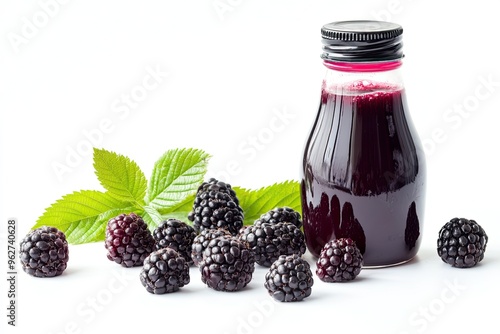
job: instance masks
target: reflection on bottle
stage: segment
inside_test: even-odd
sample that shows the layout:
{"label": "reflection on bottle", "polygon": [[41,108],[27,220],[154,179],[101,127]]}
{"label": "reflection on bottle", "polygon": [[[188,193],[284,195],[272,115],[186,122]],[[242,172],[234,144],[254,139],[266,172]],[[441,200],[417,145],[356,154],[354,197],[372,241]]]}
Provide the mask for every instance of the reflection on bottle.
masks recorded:
{"label": "reflection on bottle", "polygon": [[[317,206],[310,202],[303,206],[305,210],[304,215],[309,217],[311,224],[304,226],[304,230],[307,244],[313,255],[318,256],[321,250],[326,243],[333,239],[346,238],[348,237],[355,241],[362,254],[366,251],[366,239],[364,231],[361,225],[354,215],[353,205],[349,202],[345,202],[341,210],[341,205],[338,196],[334,195],[330,198],[324,191]],[[310,237],[314,234],[314,238]]]}
{"label": "reflection on bottle", "polygon": [[339,237],[348,237],[355,241],[357,247],[358,247],[362,254],[364,254],[366,247],[366,239],[364,231],[359,221],[355,218],[353,208],[351,202],[345,202],[342,209],[342,221],[340,227]]}
{"label": "reflection on bottle", "polygon": [[414,248],[418,239],[420,235],[420,226],[419,221],[416,210],[416,205],[414,201],[413,201],[410,206],[407,217],[405,232],[405,243],[410,251]]}
{"label": "reflection on bottle", "polygon": [[333,223],[334,235],[337,239],[341,232],[341,209],[340,202],[337,196],[335,195],[331,197],[330,206],[330,210],[331,218]]}
{"label": "reflection on bottle", "polygon": [[[312,202],[309,202],[309,214],[314,224],[311,225],[309,229],[304,229],[306,240],[311,250],[311,251],[315,256],[319,256],[322,248],[335,234],[335,224],[332,220],[335,215],[330,209],[330,205],[328,197],[326,193],[322,193],[319,204],[315,207]],[[314,234],[314,238],[309,237]]]}

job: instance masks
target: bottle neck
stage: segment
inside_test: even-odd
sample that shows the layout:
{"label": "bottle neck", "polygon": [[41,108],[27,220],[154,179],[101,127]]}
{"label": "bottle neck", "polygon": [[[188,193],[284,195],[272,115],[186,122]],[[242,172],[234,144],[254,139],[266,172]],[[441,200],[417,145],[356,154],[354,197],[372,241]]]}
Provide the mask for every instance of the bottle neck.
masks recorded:
{"label": "bottle neck", "polygon": [[376,62],[365,62],[367,63],[359,62],[343,62],[327,60],[324,60],[324,64],[328,69],[345,72],[378,72],[394,70],[399,68],[402,64],[401,60],[386,61]]}
{"label": "bottle neck", "polygon": [[323,84],[325,89],[329,91],[351,91],[354,93],[361,93],[376,90],[392,91],[397,90],[402,90],[404,87],[401,71],[402,60],[379,62],[369,62],[365,63],[347,62],[341,62],[325,60],[324,64],[327,69],[325,78]]}

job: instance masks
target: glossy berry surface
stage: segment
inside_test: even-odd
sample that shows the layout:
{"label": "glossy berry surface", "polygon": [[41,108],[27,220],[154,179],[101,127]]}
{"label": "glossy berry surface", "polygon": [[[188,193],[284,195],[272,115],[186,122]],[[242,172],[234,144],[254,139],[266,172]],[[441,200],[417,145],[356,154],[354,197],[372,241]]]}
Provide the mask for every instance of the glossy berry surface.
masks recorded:
{"label": "glossy berry surface", "polygon": [[209,287],[215,290],[220,291],[232,292],[242,290],[251,280],[255,267],[253,255],[246,244],[231,236],[232,237],[218,237],[211,240],[203,253],[203,259],[199,265],[202,281]]}
{"label": "glossy berry surface", "polygon": [[301,218],[300,213],[288,207],[279,207],[262,214],[260,217],[255,223],[256,225],[262,223],[268,223],[275,224],[281,222],[286,222],[294,224],[296,227],[301,228],[302,226],[302,222]]}
{"label": "glossy berry surface", "polygon": [[188,265],[193,264],[191,257],[191,250],[193,241],[196,236],[194,229],[189,225],[177,219],[167,219],[159,224],[152,233],[155,240],[155,249],[157,250],[168,247],[176,251],[185,258]]}
{"label": "glossy berry surface", "polygon": [[178,291],[182,287],[190,283],[189,266],[184,257],[172,248],[166,247],[153,252],[145,258],[143,267],[140,273],[140,281],[147,291],[154,294],[164,294]]}
{"label": "glossy berry surface", "polygon": [[358,276],[362,268],[363,262],[363,256],[353,240],[349,238],[340,238],[328,242],[322,249],[316,264],[317,266],[316,273],[319,279],[325,282],[344,282],[353,280]]}
{"label": "glossy berry surface", "polygon": [[27,274],[37,277],[53,277],[61,275],[67,267],[69,257],[68,245],[65,234],[61,231],[54,227],[44,226],[31,231],[24,237],[20,243],[20,260],[22,268]]}
{"label": "glossy berry surface", "polygon": [[256,263],[262,266],[269,267],[282,255],[289,255],[296,254],[301,255],[305,253],[306,249],[305,239],[301,230],[292,223],[285,222],[273,223],[264,223],[247,226],[241,230],[238,238],[247,243],[254,254]]}
{"label": "glossy berry surface", "polygon": [[271,297],[280,302],[289,302],[300,301],[310,296],[312,291],[312,287],[314,283],[313,275],[308,262],[296,254],[286,256],[286,255],[280,256],[271,266],[265,277],[265,281],[264,285]]}
{"label": "glossy berry surface", "polygon": [[463,268],[468,268],[473,267],[483,260],[488,240],[488,236],[482,227],[476,221],[463,218],[453,218],[442,227],[439,232],[439,236],[437,242],[437,252],[443,262],[447,263],[454,267]]}
{"label": "glossy berry surface", "polygon": [[155,248],[155,241],[147,226],[141,217],[134,213],[128,214],[121,214],[116,217],[109,220],[106,229],[105,247],[108,251],[107,255],[108,259],[126,267],[142,266],[144,260]]}
{"label": "glossy berry surface", "polygon": [[212,178],[207,182],[203,182],[198,188],[193,205],[192,210],[188,215],[188,219],[193,222],[193,226],[197,234],[204,229],[224,228],[228,230],[232,235],[236,235],[243,224],[244,217],[242,208],[239,205],[239,201],[234,191],[230,185]]}
{"label": "glossy berry surface", "polygon": [[202,261],[203,257],[203,253],[212,239],[223,236],[229,237],[233,235],[227,230],[225,229],[203,229],[194,239],[192,244],[191,257],[193,261],[194,265],[198,266],[201,261]]}

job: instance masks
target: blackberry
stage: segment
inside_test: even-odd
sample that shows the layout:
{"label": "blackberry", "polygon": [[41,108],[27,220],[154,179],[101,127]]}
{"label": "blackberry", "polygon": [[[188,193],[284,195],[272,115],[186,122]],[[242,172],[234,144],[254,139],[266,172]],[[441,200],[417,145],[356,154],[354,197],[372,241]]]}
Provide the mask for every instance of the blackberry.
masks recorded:
{"label": "blackberry", "polygon": [[291,255],[281,255],[271,266],[268,272],[266,273],[264,286],[275,300],[282,302],[300,301],[311,295],[312,288],[314,281],[312,272],[311,272],[309,263],[296,254]]}
{"label": "blackberry", "polygon": [[108,251],[107,255],[108,259],[126,267],[142,266],[144,260],[154,249],[155,245],[155,241],[147,226],[141,217],[134,213],[128,214],[121,214],[109,220],[107,224],[106,231],[105,247]]}
{"label": "blackberry", "polygon": [[142,284],[148,292],[155,294],[160,294],[169,293],[177,291],[182,287],[190,282],[189,270],[189,266],[185,258],[172,248],[167,247],[155,251],[145,258],[143,267],[140,273],[140,279]]}
{"label": "blackberry", "polygon": [[437,241],[437,251],[443,262],[450,264],[454,267],[463,268],[473,267],[483,259],[487,244],[488,237],[484,230],[476,221],[463,218],[453,218],[443,226],[439,232],[439,237]]}
{"label": "blackberry", "polygon": [[253,255],[246,244],[233,237],[228,237],[224,236],[211,239],[203,253],[203,260],[199,263],[199,267],[201,274],[202,282],[214,290],[230,292],[241,290],[250,282],[255,268]]}
{"label": "blackberry", "polygon": [[61,275],[66,268],[69,257],[68,244],[64,233],[56,228],[47,226],[43,226],[31,231],[24,237],[20,243],[20,260],[23,270],[29,275],[37,277],[53,277]]}
{"label": "blackberry", "polygon": [[360,273],[363,263],[363,256],[353,240],[349,238],[342,238],[332,240],[326,243],[322,249],[319,257],[317,261],[317,266],[316,273],[320,280],[327,282],[343,282],[355,279]]}
{"label": "blackberry", "polygon": [[194,264],[191,258],[191,250],[193,241],[196,236],[194,229],[189,225],[177,219],[169,218],[158,225],[153,232],[153,237],[155,240],[155,249],[157,250],[168,247],[172,248],[185,258],[188,265]]}
{"label": "blackberry", "polygon": [[299,228],[303,227],[302,226],[302,222],[300,214],[294,210],[288,207],[279,207],[262,214],[260,217],[254,224],[267,223],[275,224],[279,222],[287,222],[292,223]]}
{"label": "blackberry", "polygon": [[199,187],[197,191],[197,193],[210,192],[212,191],[224,193],[229,195],[234,201],[238,206],[239,204],[239,200],[235,192],[232,188],[230,184],[220,181],[214,178],[211,178],[207,181],[202,183]]}
{"label": "blackberry", "polygon": [[212,178],[207,182],[203,182],[198,189],[193,205],[193,209],[188,215],[188,219],[193,222],[194,228],[197,234],[203,229],[218,228],[226,228],[232,235],[236,235],[243,224],[244,216],[243,211],[239,205],[239,201],[234,191],[229,184]]}
{"label": "blackberry", "polygon": [[191,257],[193,261],[194,265],[198,266],[202,259],[203,253],[206,248],[211,240],[217,237],[224,236],[233,236],[228,230],[224,229],[203,229],[200,234],[195,237],[192,246]]}
{"label": "blackberry", "polygon": [[240,232],[238,238],[246,242],[254,254],[255,258],[255,262],[262,266],[269,267],[282,255],[287,255],[296,254],[301,255],[305,253],[306,247],[304,235],[300,229],[293,224],[288,222],[280,222],[275,224],[267,223],[262,223],[245,227]]}

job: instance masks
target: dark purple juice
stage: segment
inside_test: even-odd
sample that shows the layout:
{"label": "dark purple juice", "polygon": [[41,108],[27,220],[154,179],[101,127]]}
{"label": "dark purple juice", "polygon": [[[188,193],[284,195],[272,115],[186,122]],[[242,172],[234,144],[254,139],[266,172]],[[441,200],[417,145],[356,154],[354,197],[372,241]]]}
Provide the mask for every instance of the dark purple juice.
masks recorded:
{"label": "dark purple juice", "polygon": [[365,266],[384,266],[397,264],[410,260],[416,255],[421,241],[425,186],[425,167],[423,152],[406,109],[405,90],[389,86],[376,85],[365,82],[358,82],[347,87],[328,89],[323,87],[320,107],[312,131],[305,148],[301,189],[304,230],[308,249],[316,258],[325,243],[334,238],[349,237],[355,240],[363,254]]}

